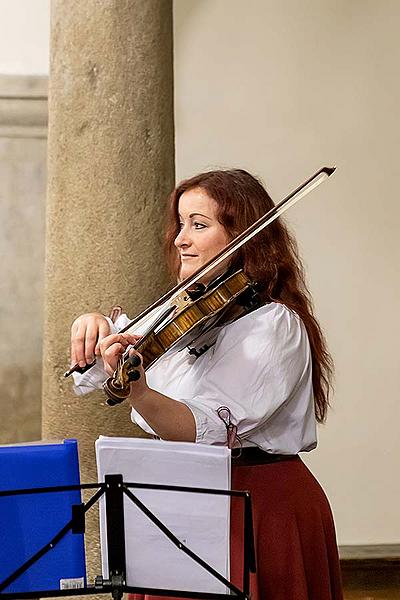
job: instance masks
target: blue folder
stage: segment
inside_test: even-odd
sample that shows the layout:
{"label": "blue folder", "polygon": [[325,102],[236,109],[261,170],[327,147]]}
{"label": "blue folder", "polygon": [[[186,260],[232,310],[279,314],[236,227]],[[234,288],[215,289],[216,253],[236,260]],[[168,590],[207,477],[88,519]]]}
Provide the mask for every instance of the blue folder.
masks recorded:
{"label": "blue folder", "polygon": [[[0,584],[47,543],[72,519],[72,505],[81,504],[81,491],[69,491],[0,497]],[[53,486],[80,485],[77,440],[66,440],[60,443],[34,443],[0,447],[0,490],[26,489]],[[83,534],[69,532],[60,542],[5,589],[3,593],[25,592],[45,590],[54,590],[83,587],[86,583],[84,544]]]}

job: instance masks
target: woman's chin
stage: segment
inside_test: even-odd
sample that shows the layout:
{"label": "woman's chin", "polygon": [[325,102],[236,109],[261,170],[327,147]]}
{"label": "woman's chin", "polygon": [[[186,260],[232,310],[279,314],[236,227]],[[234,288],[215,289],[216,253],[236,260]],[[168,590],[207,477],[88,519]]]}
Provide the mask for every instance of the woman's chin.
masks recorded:
{"label": "woman's chin", "polygon": [[182,268],[179,275],[179,280],[182,281],[188,278],[195,273],[197,269],[191,268]]}
{"label": "woman's chin", "polygon": [[[229,261],[223,262],[223,263],[203,277],[198,280],[200,283],[207,284],[212,280],[222,274],[226,271],[229,265]],[[187,279],[197,272],[200,266],[194,267],[196,266],[183,265],[185,266],[181,268],[178,281],[181,282]]]}

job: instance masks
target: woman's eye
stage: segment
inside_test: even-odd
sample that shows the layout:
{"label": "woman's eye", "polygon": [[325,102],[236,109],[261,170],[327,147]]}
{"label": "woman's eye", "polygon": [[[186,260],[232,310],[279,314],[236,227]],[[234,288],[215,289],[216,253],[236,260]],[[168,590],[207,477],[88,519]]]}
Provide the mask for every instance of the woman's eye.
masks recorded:
{"label": "woman's eye", "polygon": [[206,227],[206,225],[198,222],[194,222],[193,224],[195,229],[202,229]]}

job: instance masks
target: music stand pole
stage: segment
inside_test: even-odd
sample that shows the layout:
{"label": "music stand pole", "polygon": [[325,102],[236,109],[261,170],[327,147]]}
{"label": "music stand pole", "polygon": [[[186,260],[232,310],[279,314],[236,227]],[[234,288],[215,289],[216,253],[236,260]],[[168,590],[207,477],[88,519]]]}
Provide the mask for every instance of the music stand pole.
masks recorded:
{"label": "music stand pole", "polygon": [[124,511],[123,504],[123,479],[121,474],[105,475],[105,494],[106,512],[107,546],[109,581],[104,581],[102,577],[96,577],[95,586],[111,585],[113,600],[121,600],[126,582],[126,566],[125,543]]}

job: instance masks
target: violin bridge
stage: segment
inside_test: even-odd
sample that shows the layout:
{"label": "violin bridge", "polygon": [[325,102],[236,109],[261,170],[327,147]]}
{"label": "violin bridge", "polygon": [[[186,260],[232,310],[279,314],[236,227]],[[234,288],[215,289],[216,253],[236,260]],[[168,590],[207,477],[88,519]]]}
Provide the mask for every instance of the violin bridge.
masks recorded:
{"label": "violin bridge", "polygon": [[179,312],[185,308],[193,302],[185,290],[178,295],[178,296],[173,298],[171,302],[171,304],[176,306],[177,311]]}

